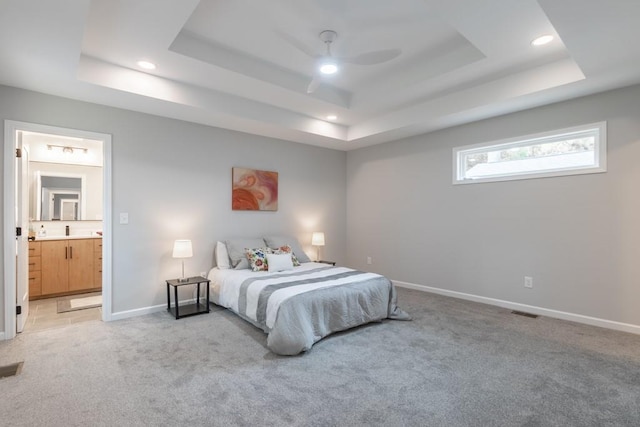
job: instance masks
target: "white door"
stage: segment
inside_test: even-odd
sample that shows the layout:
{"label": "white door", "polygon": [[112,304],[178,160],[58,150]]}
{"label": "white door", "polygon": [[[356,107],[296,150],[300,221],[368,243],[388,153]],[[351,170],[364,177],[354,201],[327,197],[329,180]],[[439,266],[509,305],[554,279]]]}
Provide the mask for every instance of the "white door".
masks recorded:
{"label": "white door", "polygon": [[21,157],[16,157],[16,227],[20,227],[22,231],[21,236],[16,236],[16,304],[21,307],[21,314],[17,315],[16,328],[16,332],[22,332],[29,313],[29,294],[28,271],[28,250],[29,204],[28,171],[28,152],[22,145],[22,134],[20,131],[17,138],[17,149],[21,153]]}
{"label": "white door", "polygon": [[60,202],[61,221],[70,220],[77,220],[78,203],[77,200],[67,199],[61,199]]}

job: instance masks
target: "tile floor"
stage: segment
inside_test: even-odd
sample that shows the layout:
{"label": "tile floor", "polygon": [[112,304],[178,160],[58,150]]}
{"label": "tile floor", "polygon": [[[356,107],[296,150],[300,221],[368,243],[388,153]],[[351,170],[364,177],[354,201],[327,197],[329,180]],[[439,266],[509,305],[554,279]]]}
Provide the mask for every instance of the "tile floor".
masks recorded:
{"label": "tile floor", "polygon": [[[75,323],[90,321],[101,321],[102,317],[102,308],[98,307],[61,313],[57,313],[57,303],[58,299],[66,299],[69,297],[60,297],[58,298],[50,298],[30,301],[29,308],[29,315],[26,323],[23,332],[32,332],[63,327]],[[75,298],[84,296],[95,295],[95,293],[91,294],[74,295]]]}

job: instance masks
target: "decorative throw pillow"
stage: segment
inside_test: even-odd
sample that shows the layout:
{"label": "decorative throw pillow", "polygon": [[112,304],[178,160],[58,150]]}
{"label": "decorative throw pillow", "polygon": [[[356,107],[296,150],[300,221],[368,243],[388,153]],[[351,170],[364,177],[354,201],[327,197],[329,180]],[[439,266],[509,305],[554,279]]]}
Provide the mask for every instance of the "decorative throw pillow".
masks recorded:
{"label": "decorative throw pillow", "polygon": [[272,249],[272,253],[275,254],[290,254],[292,261],[293,266],[300,266],[300,263],[292,249],[289,245],[285,245],[280,247]]}
{"label": "decorative throw pillow", "polygon": [[268,269],[267,257],[266,255],[271,252],[270,248],[254,248],[250,249],[245,247],[245,253],[248,260],[251,268],[253,272],[262,271],[267,271]]}
{"label": "decorative throw pillow", "polygon": [[288,253],[278,254],[267,253],[266,255],[268,264],[268,272],[277,272],[281,271],[292,270],[294,267],[292,260],[292,256]]}

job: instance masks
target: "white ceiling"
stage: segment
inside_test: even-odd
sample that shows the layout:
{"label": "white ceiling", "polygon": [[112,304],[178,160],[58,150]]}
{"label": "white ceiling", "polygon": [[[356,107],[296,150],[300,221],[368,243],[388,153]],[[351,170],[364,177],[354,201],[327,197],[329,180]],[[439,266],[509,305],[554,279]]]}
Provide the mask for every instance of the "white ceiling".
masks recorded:
{"label": "white ceiling", "polygon": [[[640,0],[359,0],[55,0],[0,0],[0,84],[255,134],[343,150],[349,150],[640,82]],[[305,91],[314,74],[314,58],[303,52],[322,54],[325,47],[317,35],[328,28],[339,33],[331,52],[337,56],[353,56],[384,49],[402,49],[402,54],[389,62],[373,65],[343,64],[340,74],[324,81],[312,95]],[[532,47],[530,41],[541,34],[554,34],[555,40],[544,47]],[[142,58],[157,64],[157,70],[146,72],[135,64]],[[334,123],[326,120],[328,113],[339,117]]]}

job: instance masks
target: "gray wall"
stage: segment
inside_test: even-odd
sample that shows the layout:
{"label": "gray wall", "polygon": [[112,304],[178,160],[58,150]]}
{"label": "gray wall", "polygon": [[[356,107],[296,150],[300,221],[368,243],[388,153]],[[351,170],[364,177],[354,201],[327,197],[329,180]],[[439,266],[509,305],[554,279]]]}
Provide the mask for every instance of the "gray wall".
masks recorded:
{"label": "gray wall", "polygon": [[[501,117],[390,143],[349,152],[347,156],[347,258],[350,266],[379,272],[399,281],[636,325],[640,325],[640,190],[640,85]],[[452,185],[452,147],[545,131],[604,120],[608,122],[608,173],[469,185]],[[534,276],[534,289],[524,289],[524,275]],[[373,265],[366,265],[366,256],[373,257]]]}
{"label": "gray wall", "polygon": [[[9,119],[111,134],[113,151],[113,309],[115,313],[166,303],[165,279],[179,277],[180,261],[171,258],[173,240],[179,238],[193,239],[194,257],[185,261],[185,272],[192,275],[210,269],[215,240],[231,237],[260,236],[269,233],[285,233],[297,236],[310,255],[315,253],[310,244],[312,230],[323,230],[328,239],[322,253],[340,263],[345,263],[346,233],[346,156],[344,152],[277,140],[55,97],[0,85],[0,120]],[[231,210],[231,169],[234,165],[279,172],[279,210],[275,212],[235,212]],[[120,211],[129,213],[129,225],[120,225],[118,221]],[[4,313],[0,313],[0,322],[4,321]],[[5,311],[3,301],[0,310]]]}
{"label": "gray wall", "polygon": [[[179,262],[171,258],[172,241],[177,238],[192,238],[195,256],[186,262],[187,274],[199,273],[210,266],[215,239],[278,232],[296,234],[313,257],[315,252],[309,245],[312,230],[324,230],[328,240],[322,256],[358,268],[380,272],[395,280],[639,325],[640,229],[640,167],[640,86],[619,90],[351,152],[344,153],[182,122],[0,86],[0,120],[10,119],[113,134],[113,184],[114,250],[113,259],[114,313],[165,303],[164,279],[179,276]],[[452,147],[577,125],[602,120],[608,121],[608,173],[600,174],[459,186],[451,185]],[[279,212],[234,212],[230,210],[232,166],[263,168],[280,172]],[[118,213],[129,212],[130,225],[118,225]],[[523,275],[534,276],[534,289],[523,288]],[[4,330],[4,313],[0,313],[0,330]],[[366,256],[373,257],[373,265],[366,265]]]}

